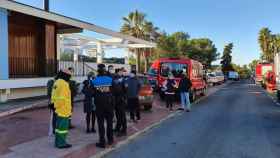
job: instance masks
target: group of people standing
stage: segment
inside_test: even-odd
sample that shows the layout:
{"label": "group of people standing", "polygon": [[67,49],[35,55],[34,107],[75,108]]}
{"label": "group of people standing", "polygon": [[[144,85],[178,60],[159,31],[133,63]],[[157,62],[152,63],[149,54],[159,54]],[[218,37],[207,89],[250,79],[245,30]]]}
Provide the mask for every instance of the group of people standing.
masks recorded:
{"label": "group of people standing", "polygon": [[[97,147],[104,148],[108,145],[112,145],[114,142],[114,131],[117,136],[123,136],[127,135],[127,130],[126,107],[128,107],[130,111],[130,118],[134,123],[141,119],[140,114],[140,108],[138,96],[141,86],[140,82],[136,76],[136,71],[132,70],[129,76],[124,76],[124,68],[114,70],[113,66],[109,66],[107,71],[104,64],[98,64],[97,76],[92,72],[89,73],[87,78],[83,83],[83,87],[82,92],[85,96],[84,101],[84,109],[86,124],[86,133],[96,133],[95,125],[96,119],[98,126],[99,140],[96,144]],[[66,135],[67,137],[70,121],[70,117],[72,116],[73,98],[71,95],[71,90],[69,85],[71,76],[71,72],[68,70],[61,70],[56,77],[52,89],[50,96],[51,96],[51,101],[50,103],[54,113],[54,118],[55,147],[60,148],[68,148],[72,146],[66,142]],[[116,125],[113,129],[113,124],[114,114],[116,117]],[[107,138],[107,142],[105,138],[105,134]],[[105,121],[106,123],[106,131],[105,128]]]}
{"label": "group of people standing", "polygon": [[180,95],[181,103],[181,107],[178,109],[181,110],[186,110],[184,111],[190,112],[191,108],[190,99],[190,92],[192,85],[192,83],[187,74],[186,71],[182,74],[182,76],[180,80],[178,85],[173,75],[171,73],[169,74],[167,79],[163,84],[163,90],[165,94],[166,107],[169,108],[170,111],[173,111],[173,103],[175,99],[176,91],[177,90],[179,91]]}

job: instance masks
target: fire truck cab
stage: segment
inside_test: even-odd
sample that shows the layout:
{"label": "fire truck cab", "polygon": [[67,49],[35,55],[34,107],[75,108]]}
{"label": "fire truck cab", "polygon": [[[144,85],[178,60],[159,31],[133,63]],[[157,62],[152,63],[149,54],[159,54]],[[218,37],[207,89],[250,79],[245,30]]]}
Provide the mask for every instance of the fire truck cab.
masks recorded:
{"label": "fire truck cab", "polygon": [[199,62],[191,59],[181,58],[161,58],[154,61],[148,72],[149,79],[150,83],[154,86],[152,87],[157,90],[162,98],[164,97],[164,94],[161,89],[163,86],[164,80],[165,82],[167,78],[170,73],[174,76],[177,86],[179,83],[182,77],[184,71],[187,75],[190,79],[192,83],[192,87],[190,93],[190,97],[191,101],[194,101],[196,97],[197,96],[202,94],[203,96],[206,92],[207,87],[205,81],[206,77],[203,70],[203,65]]}

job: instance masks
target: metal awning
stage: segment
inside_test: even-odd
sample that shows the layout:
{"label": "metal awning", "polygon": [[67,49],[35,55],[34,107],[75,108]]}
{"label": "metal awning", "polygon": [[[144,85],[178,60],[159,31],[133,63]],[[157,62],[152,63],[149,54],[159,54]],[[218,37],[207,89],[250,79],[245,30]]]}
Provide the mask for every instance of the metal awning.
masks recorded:
{"label": "metal awning", "polygon": [[64,39],[64,46],[75,47],[83,48],[84,47],[94,47],[98,44],[101,44],[104,49],[109,48],[151,48],[155,47],[153,45],[141,44],[136,43],[136,44],[127,43],[126,41],[119,38],[100,39],[94,38],[89,36],[85,36],[80,34],[63,34],[59,36],[61,37],[60,38]]}
{"label": "metal awning", "polygon": [[114,31],[97,25],[86,22],[76,19],[64,16],[56,13],[50,12],[37,8],[31,6],[16,2],[8,0],[0,0],[0,8],[3,8],[12,11],[21,13],[47,20],[67,25],[72,26],[78,28],[87,30],[106,35],[124,40],[134,44],[143,44],[147,46],[154,47],[156,46],[156,44],[152,42],[147,41],[140,39]]}

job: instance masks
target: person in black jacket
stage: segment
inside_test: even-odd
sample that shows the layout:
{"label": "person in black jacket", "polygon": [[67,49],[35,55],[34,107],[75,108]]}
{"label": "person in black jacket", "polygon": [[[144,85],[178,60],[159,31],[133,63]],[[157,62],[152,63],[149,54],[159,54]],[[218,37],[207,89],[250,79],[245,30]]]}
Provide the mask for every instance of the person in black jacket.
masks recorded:
{"label": "person in black jacket", "polygon": [[[140,110],[139,98],[139,93],[141,88],[141,84],[137,76],[136,75],[136,71],[132,70],[134,71],[131,71],[130,76],[125,82],[126,91],[127,97],[127,102],[130,112],[130,119],[135,123],[136,123],[141,119]],[[135,114],[137,119],[136,121],[135,119]]]}
{"label": "person in black jacket", "polygon": [[176,83],[173,75],[169,75],[167,80],[165,81],[164,85],[165,89],[166,103],[166,107],[170,109],[170,111],[173,111],[173,105],[175,93]]}
{"label": "person in black jacket", "polygon": [[189,92],[192,86],[192,84],[190,80],[187,75],[184,74],[179,84],[179,90],[181,98],[181,106],[183,106],[179,109],[184,110],[186,110],[188,113],[191,109],[191,106],[189,96]]}
{"label": "person in black jacket", "polygon": [[[97,147],[104,148],[106,147],[106,144],[111,145],[113,145],[114,141],[113,136],[113,124],[114,108],[113,101],[112,84],[112,80],[113,80],[106,72],[105,65],[103,64],[98,64],[98,74],[95,79],[91,81],[91,85],[93,86],[94,92],[94,102],[96,106],[96,113],[98,125],[99,138],[99,142],[95,144]],[[105,136],[105,132],[107,136],[107,141],[106,143]],[[106,122],[106,133],[105,130],[105,120]]]}
{"label": "person in black jacket", "polygon": [[117,122],[114,131],[117,132],[117,136],[123,136],[127,135],[127,124],[125,108],[125,97],[126,91],[123,74],[123,69],[116,69],[116,74],[114,79],[113,80],[113,92],[115,104],[115,112],[117,120]]}
{"label": "person in black jacket", "polygon": [[[88,79],[83,82],[83,87],[82,91],[85,96],[84,103],[84,113],[86,113],[86,132],[88,133],[93,132],[91,133],[96,133],[95,126],[96,115],[95,110],[96,112],[96,107],[94,103],[94,92],[90,82],[94,79],[95,75],[93,72],[90,72],[88,75]],[[90,124],[92,125],[90,129]]]}

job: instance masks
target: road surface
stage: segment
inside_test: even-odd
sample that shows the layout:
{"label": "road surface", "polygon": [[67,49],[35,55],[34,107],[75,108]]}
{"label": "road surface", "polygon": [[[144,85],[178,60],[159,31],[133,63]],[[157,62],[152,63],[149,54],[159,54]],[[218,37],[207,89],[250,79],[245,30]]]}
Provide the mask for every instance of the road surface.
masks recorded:
{"label": "road surface", "polygon": [[196,105],[190,113],[185,113],[165,122],[158,127],[150,131],[131,142],[112,152],[105,157],[108,158],[280,158],[280,109],[264,92],[261,88],[243,81],[234,83],[216,92]]}

